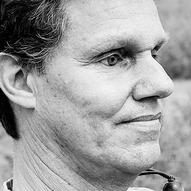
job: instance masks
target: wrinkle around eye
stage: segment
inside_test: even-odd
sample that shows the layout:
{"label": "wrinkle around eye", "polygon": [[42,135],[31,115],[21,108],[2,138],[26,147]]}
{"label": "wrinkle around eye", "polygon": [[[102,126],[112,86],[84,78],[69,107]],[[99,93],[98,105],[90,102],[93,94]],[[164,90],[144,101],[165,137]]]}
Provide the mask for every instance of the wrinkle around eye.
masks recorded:
{"label": "wrinkle around eye", "polygon": [[[94,66],[111,68],[120,67],[120,68],[124,67],[128,68],[133,64],[131,63],[135,63],[135,57],[130,53],[122,48],[119,49],[115,50],[112,50],[105,53],[102,53],[98,55],[88,59],[76,59],[79,60],[77,61],[82,63],[82,66],[94,65]],[[111,57],[115,57],[116,59],[116,63],[110,64],[109,65],[108,61]]]}
{"label": "wrinkle around eye", "polygon": [[130,52],[128,52],[122,48],[121,49],[115,50],[109,51],[111,52],[104,53],[99,56],[95,58],[94,62],[101,63],[107,66],[114,66],[119,64],[123,64],[124,62],[127,63],[127,62],[129,63],[132,58],[131,58],[132,56],[128,53]]}

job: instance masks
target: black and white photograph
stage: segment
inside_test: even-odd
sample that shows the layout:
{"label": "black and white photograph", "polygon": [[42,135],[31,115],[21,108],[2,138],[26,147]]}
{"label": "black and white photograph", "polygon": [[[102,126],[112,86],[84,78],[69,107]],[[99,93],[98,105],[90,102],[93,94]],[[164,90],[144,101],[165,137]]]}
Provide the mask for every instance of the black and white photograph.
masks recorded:
{"label": "black and white photograph", "polygon": [[191,42],[191,1],[187,0],[0,0],[0,191],[191,191]]}

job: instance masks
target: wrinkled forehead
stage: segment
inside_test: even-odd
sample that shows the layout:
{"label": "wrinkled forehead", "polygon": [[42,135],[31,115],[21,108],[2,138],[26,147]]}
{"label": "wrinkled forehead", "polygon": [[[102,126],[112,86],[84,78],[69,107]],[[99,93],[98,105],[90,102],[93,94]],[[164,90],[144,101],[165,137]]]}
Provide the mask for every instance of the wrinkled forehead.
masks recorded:
{"label": "wrinkled forehead", "polygon": [[164,32],[159,18],[157,9],[153,0],[74,0],[69,3],[68,9],[68,13],[71,25],[69,36],[72,38],[72,44],[76,49],[83,46],[83,48],[90,48],[90,44],[103,44],[103,42],[116,41],[124,41],[129,40],[123,38],[130,38],[137,39],[144,45],[148,44],[150,46],[164,36]]}
{"label": "wrinkled forehead", "polygon": [[107,27],[108,24],[111,29],[111,24],[117,25],[113,27],[119,27],[118,25],[125,27],[127,25],[132,27],[132,24],[143,26],[143,23],[145,28],[149,28],[153,26],[152,28],[159,24],[160,26],[160,21],[158,17],[158,13],[157,9],[153,0],[73,0],[72,2],[71,0],[67,9],[71,25],[73,29],[78,28],[78,30],[82,30],[87,31],[91,28],[97,30],[99,25],[99,30],[104,24],[104,31]]}

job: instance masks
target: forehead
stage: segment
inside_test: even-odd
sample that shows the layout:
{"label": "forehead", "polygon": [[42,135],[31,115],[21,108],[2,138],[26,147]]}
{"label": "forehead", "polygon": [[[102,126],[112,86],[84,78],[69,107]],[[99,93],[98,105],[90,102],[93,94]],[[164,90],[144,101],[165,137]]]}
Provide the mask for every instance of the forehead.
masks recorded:
{"label": "forehead", "polygon": [[99,15],[104,17],[111,16],[110,13],[114,13],[113,17],[117,16],[121,17],[122,16],[126,16],[126,14],[143,14],[141,13],[150,14],[157,14],[157,10],[153,0],[74,0],[70,2],[69,6],[71,10],[80,15],[84,13],[86,14],[83,15],[94,17],[100,18]]}
{"label": "forehead", "polygon": [[93,49],[95,43],[100,47],[105,44],[109,44],[115,41],[122,45],[126,42],[124,41],[131,39],[131,41],[139,41],[143,44],[147,44],[148,46],[159,40],[160,42],[160,38],[164,38],[165,34],[162,27],[159,19],[157,10],[153,1],[151,0],[74,0],[70,2],[67,13],[68,12],[70,20],[70,24],[69,33],[68,37],[73,47],[78,48],[82,45],[84,50],[91,47],[91,45]]}

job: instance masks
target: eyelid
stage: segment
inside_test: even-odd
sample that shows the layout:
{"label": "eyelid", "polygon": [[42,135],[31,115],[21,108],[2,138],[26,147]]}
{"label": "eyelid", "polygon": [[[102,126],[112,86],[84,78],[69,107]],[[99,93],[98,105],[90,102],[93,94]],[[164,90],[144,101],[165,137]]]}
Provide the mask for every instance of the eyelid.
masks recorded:
{"label": "eyelid", "polygon": [[158,51],[167,43],[165,42],[160,42],[162,43],[158,43],[153,49],[153,50]]}
{"label": "eyelid", "polygon": [[100,55],[100,59],[99,57],[97,61],[98,61],[98,62],[102,60],[106,59],[111,56],[116,55],[117,55],[121,58],[123,59],[123,57],[119,51],[114,51],[112,52],[111,52],[104,54],[101,56]]}
{"label": "eyelid", "polygon": [[120,49],[115,49],[117,50],[111,50],[107,52],[102,53],[94,57],[90,60],[90,63],[99,62],[105,59],[106,59],[111,56],[116,54],[122,58],[123,58],[122,54],[120,53]]}
{"label": "eyelid", "polygon": [[151,50],[152,53],[156,53],[160,50],[156,48],[155,48]]}

